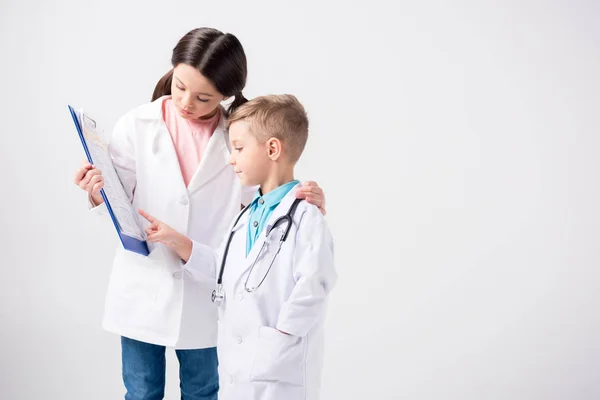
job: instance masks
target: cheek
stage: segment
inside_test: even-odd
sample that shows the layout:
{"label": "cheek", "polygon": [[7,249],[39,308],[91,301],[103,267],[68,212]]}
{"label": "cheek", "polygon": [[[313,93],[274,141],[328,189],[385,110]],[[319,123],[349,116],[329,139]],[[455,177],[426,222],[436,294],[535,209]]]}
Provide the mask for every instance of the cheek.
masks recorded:
{"label": "cheek", "polygon": [[250,152],[244,151],[238,155],[237,160],[238,165],[240,165],[244,171],[251,173],[255,170],[256,163],[255,160]]}
{"label": "cheek", "polygon": [[249,163],[247,161],[249,157],[247,157],[247,153],[245,152],[243,152],[237,155],[239,156],[236,157],[236,161],[239,165],[244,166],[245,166]]}
{"label": "cheek", "polygon": [[256,148],[252,152],[248,152],[245,158],[248,165],[257,173],[261,173],[268,167],[269,163],[268,159],[260,149]]}
{"label": "cheek", "polygon": [[217,104],[213,104],[213,102],[206,103],[200,102],[198,102],[195,107],[196,113],[196,115],[195,113],[196,118],[200,118],[213,112],[217,106]]}

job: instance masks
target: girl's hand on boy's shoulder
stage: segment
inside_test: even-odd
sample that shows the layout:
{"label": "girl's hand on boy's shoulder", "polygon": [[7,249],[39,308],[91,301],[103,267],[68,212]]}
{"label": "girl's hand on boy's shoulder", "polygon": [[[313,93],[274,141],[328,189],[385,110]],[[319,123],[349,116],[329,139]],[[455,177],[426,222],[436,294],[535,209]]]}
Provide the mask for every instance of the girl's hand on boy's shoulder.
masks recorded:
{"label": "girl's hand on boy's shoulder", "polygon": [[176,231],[165,223],[152,216],[140,208],[138,211],[150,224],[145,230],[148,241],[156,243],[163,243],[175,251],[184,262],[188,261],[191,255],[192,249],[192,241],[184,235]]}
{"label": "girl's hand on boy's shoulder", "polygon": [[323,215],[326,215],[325,202],[326,204],[324,193],[317,183],[313,181],[307,181],[302,183],[302,186],[297,189],[296,193],[296,197],[300,199],[305,199],[309,203],[317,206]]}

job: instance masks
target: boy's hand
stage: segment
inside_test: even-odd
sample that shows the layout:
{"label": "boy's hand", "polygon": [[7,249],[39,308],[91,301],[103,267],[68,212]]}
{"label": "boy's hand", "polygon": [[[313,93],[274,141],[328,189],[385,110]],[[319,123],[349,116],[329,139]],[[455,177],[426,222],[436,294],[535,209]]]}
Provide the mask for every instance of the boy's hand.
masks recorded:
{"label": "boy's hand", "polygon": [[325,198],[323,190],[319,186],[316,182],[312,181],[303,182],[301,187],[297,189],[296,193],[296,197],[300,199],[304,199],[308,202],[318,207],[322,214],[326,216],[325,202]]}
{"label": "boy's hand", "polygon": [[176,231],[165,223],[155,218],[140,208],[138,211],[150,224],[145,230],[148,241],[162,243],[174,250],[184,262],[188,261],[192,251],[192,241],[184,235]]}

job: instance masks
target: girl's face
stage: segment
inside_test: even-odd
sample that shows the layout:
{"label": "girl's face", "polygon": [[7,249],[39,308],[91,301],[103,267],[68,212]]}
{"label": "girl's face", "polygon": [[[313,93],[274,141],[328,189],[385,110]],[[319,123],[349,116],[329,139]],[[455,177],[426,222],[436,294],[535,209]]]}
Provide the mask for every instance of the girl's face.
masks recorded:
{"label": "girl's face", "polygon": [[174,69],[171,89],[173,101],[179,113],[183,118],[191,120],[195,119],[210,118],[215,114],[220,103],[226,98],[216,90],[211,82],[205,77],[194,67],[182,63],[177,65]]}

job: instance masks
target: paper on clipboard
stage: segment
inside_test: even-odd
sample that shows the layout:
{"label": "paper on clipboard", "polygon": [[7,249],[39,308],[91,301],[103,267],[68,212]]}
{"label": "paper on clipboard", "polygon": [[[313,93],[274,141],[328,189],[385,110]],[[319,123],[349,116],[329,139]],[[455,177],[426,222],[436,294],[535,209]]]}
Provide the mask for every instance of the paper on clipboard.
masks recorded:
{"label": "paper on clipboard", "polygon": [[101,193],[123,244],[126,249],[148,256],[148,250],[144,231],[138,223],[136,213],[132,206],[131,202],[124,189],[112,162],[107,145],[100,134],[96,122],[88,115],[69,106],[74,121],[89,162],[101,171],[104,178],[104,187]]}

